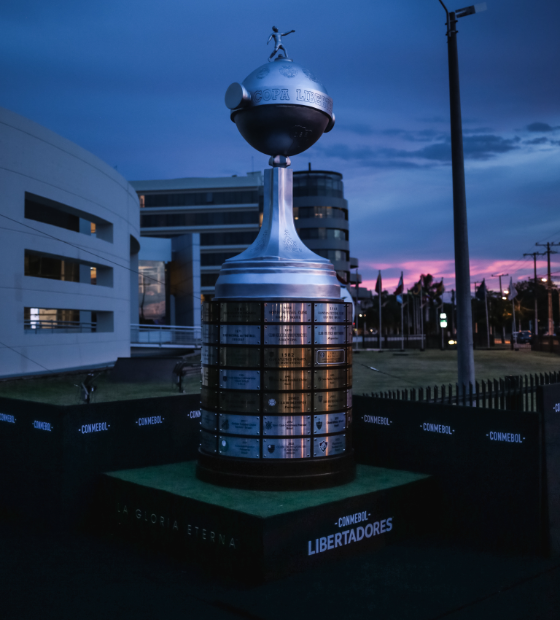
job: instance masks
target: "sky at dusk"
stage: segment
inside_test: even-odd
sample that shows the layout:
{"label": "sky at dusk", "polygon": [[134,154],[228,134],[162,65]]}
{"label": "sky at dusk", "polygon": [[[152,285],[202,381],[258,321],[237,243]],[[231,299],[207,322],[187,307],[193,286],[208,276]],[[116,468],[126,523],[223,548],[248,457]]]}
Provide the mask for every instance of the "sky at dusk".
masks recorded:
{"label": "sky at dusk", "polygon": [[[130,180],[233,175],[267,167],[267,157],[251,149],[240,136],[224,104],[224,92],[232,81],[240,81],[265,61],[272,50],[266,43],[273,24],[282,31],[297,30],[283,41],[291,57],[318,75],[334,100],[337,126],[306,153],[292,158],[292,169],[315,168],[342,172],[349,206],[351,254],[360,259],[360,272],[372,289],[379,268],[390,291],[403,269],[408,288],[423,272],[444,278],[448,290],[454,283],[452,200],[449,130],[449,106],[445,12],[437,0],[347,0],[343,2],[308,0],[208,2],[121,0],[86,2],[20,0],[0,7],[0,105],[35,121],[96,154]],[[488,0],[488,10],[459,20],[458,34],[472,282],[486,278],[490,289],[499,288],[494,273],[510,273],[515,281],[533,274],[532,259],[521,255],[537,250],[535,241],[560,241],[560,46],[558,42],[560,3],[556,0]],[[551,263],[560,281],[560,253]],[[540,261],[538,272],[545,275],[545,261]],[[451,11],[466,5],[447,5]]]}

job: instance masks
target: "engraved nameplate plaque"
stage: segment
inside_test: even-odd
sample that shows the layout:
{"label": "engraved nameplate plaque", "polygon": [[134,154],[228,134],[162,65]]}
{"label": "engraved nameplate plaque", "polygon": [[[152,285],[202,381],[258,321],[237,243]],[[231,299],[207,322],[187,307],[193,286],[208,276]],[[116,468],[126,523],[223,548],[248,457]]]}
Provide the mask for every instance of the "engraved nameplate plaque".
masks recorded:
{"label": "engraved nameplate plaque", "polygon": [[201,348],[201,364],[217,365],[218,361],[218,347],[211,346],[203,344]]}
{"label": "engraved nameplate plaque", "polygon": [[252,370],[230,370],[220,369],[220,388],[224,388],[236,390],[260,390],[260,371]]}
{"label": "engraved nameplate plaque", "polygon": [[287,345],[302,345],[311,344],[311,325],[270,325],[265,327],[264,332],[264,344]]}
{"label": "engraved nameplate plaque", "polygon": [[263,458],[274,459],[308,458],[310,455],[311,442],[309,438],[287,438],[277,439],[263,439]]}
{"label": "engraved nameplate plaque", "polygon": [[313,426],[314,434],[318,434],[335,433],[344,431],[346,427],[346,413],[332,413],[330,414],[321,414],[313,416]]}
{"label": "engraved nameplate plaque", "polygon": [[314,322],[319,323],[329,323],[346,322],[346,304],[342,303],[341,304],[329,303],[318,303],[314,305],[314,312],[315,310]]}
{"label": "engraved nameplate plaque", "polygon": [[200,421],[201,427],[207,430],[213,431],[217,431],[217,416],[218,414],[201,409],[201,417]]}
{"label": "engraved nameplate plaque", "polygon": [[307,415],[301,415],[299,416],[263,416],[263,435],[278,435],[282,436],[291,435],[311,435],[311,416]]}
{"label": "engraved nameplate plaque", "polygon": [[200,430],[200,447],[202,451],[209,453],[217,453],[217,436],[213,434]]}
{"label": "engraved nameplate plaque", "polygon": [[260,435],[260,417],[256,416],[225,414],[220,413],[219,418],[219,430],[224,433],[244,435]]}
{"label": "engraved nameplate plaque", "polygon": [[343,325],[316,325],[314,328],[314,338],[315,344],[328,345],[335,345],[346,344],[346,327]]}
{"label": "engraved nameplate plaque", "polygon": [[318,390],[335,389],[345,387],[347,384],[347,380],[348,374],[345,368],[327,368],[314,371],[314,388]]}
{"label": "engraved nameplate plaque", "polygon": [[332,456],[344,453],[346,445],[346,439],[345,435],[333,435],[335,436],[321,437],[314,438],[313,443],[313,457]]}
{"label": "engraved nameplate plaque", "polygon": [[220,347],[220,366],[246,367],[260,367],[260,351],[258,348],[240,347],[231,346],[229,347]]}
{"label": "engraved nameplate plaque", "polygon": [[267,370],[264,374],[264,390],[300,390],[311,389],[311,370]]}
{"label": "engraved nameplate plaque", "polygon": [[264,318],[265,322],[274,323],[305,323],[311,321],[311,303],[274,303],[269,302],[264,304]]}
{"label": "engraved nameplate plaque", "polygon": [[246,412],[248,411],[256,413],[260,412],[260,401],[258,392],[220,392],[220,411],[242,412]]}
{"label": "engraved nameplate plaque", "polygon": [[202,304],[201,310],[202,322],[217,322],[219,318],[219,303],[206,302]]}
{"label": "engraved nameplate plaque", "polygon": [[311,393],[265,393],[263,396],[264,403],[263,407],[265,413],[303,413],[311,410]]}
{"label": "engraved nameplate plaque", "polygon": [[320,349],[316,350],[316,365],[329,365],[346,364],[346,349],[342,348],[337,349]]}
{"label": "engraved nameplate plaque", "polygon": [[259,345],[261,341],[261,333],[260,326],[246,325],[220,325],[220,340],[222,344]]}
{"label": "engraved nameplate plaque", "polygon": [[314,411],[334,411],[346,408],[347,404],[347,390],[341,390],[343,391],[323,392],[317,392],[314,396]]}
{"label": "engraved nameplate plaque", "polygon": [[224,323],[258,323],[261,319],[261,304],[257,302],[222,302],[220,310],[220,321]]}
{"label": "engraved nameplate plaque", "polygon": [[215,344],[219,343],[219,329],[218,325],[206,324],[202,324],[202,340],[204,343]]}
{"label": "engraved nameplate plaque", "polygon": [[311,348],[264,348],[264,367],[289,368],[303,368],[310,367],[312,362],[312,352]]}
{"label": "engraved nameplate plaque", "polygon": [[212,387],[217,387],[219,378],[218,369],[213,367],[207,366],[201,366],[201,382],[203,386]]}
{"label": "engraved nameplate plaque", "polygon": [[216,389],[203,386],[201,388],[201,403],[202,407],[207,407],[211,409],[217,408],[218,404],[218,393]]}
{"label": "engraved nameplate plaque", "polygon": [[225,456],[243,458],[260,458],[260,439],[247,438],[228,436],[220,436],[218,441],[219,451],[220,454]]}

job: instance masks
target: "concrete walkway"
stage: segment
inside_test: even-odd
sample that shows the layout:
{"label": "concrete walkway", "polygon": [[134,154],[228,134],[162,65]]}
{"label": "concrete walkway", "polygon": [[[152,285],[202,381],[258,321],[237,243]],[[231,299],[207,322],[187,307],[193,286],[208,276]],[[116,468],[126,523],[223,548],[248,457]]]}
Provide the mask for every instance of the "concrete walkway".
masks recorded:
{"label": "concrete walkway", "polygon": [[541,558],[497,555],[462,548],[434,539],[407,542],[352,559],[328,563],[319,569],[255,587],[243,587],[200,571],[196,566],[162,557],[114,539],[78,534],[54,533],[0,519],[0,619],[7,620],[35,619],[40,620],[111,620],[239,619],[294,620],[304,619],[339,620],[367,619],[384,620],[488,619],[497,620],[557,620],[560,616],[560,559],[552,561]]}

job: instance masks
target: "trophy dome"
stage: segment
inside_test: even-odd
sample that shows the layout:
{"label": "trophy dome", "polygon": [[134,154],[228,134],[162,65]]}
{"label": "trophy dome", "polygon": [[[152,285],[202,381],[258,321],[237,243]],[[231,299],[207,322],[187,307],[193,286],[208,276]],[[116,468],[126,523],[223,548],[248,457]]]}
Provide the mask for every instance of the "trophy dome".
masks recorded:
{"label": "trophy dome", "polygon": [[281,57],[272,62],[264,64],[252,72],[241,84],[232,83],[225,94],[225,105],[232,110],[231,118],[246,141],[258,151],[271,156],[281,155],[286,157],[298,154],[308,149],[326,132],[330,131],[334,125],[333,103],[325,88],[314,73],[289,59]]}

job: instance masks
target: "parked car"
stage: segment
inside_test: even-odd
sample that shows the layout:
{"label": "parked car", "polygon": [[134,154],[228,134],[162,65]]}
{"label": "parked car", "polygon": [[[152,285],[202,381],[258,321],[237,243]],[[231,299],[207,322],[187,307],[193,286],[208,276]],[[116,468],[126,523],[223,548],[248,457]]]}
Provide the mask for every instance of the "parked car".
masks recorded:
{"label": "parked car", "polygon": [[527,330],[522,331],[514,332],[513,336],[516,340],[518,344],[527,344],[531,343],[532,335],[531,331]]}

